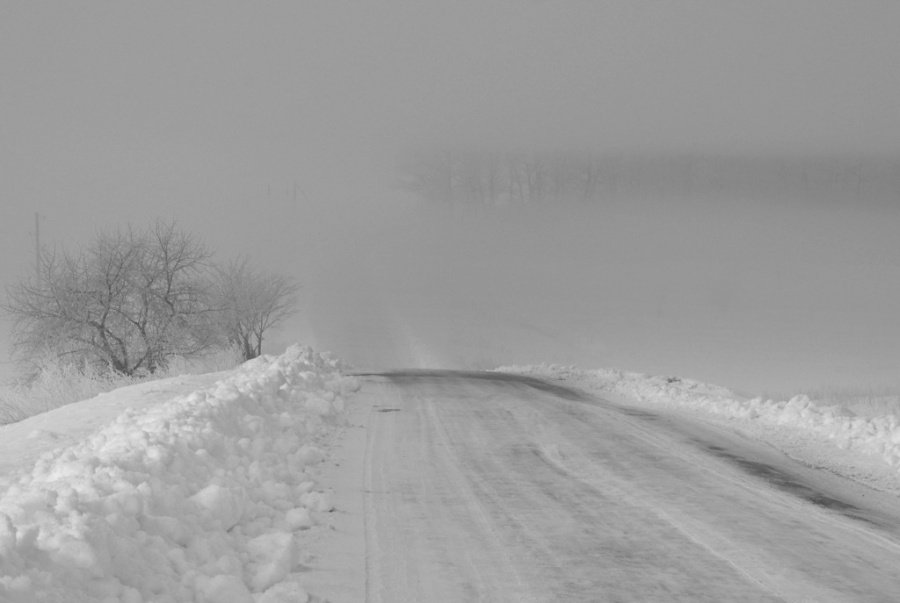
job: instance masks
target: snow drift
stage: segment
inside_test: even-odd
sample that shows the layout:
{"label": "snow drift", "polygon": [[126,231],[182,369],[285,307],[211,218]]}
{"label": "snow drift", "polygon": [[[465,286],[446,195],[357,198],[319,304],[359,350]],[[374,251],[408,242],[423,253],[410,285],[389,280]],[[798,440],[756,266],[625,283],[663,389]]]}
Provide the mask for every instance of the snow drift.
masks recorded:
{"label": "snow drift", "polygon": [[316,489],[314,466],[324,458],[328,437],[343,423],[344,397],[359,387],[354,378],[342,376],[340,362],[295,345],[278,357],[262,357],[247,363],[214,386],[138,410],[129,409],[82,441],[44,454],[33,467],[23,468],[0,497],[0,602],[37,602],[76,601],[262,603],[308,601],[296,573],[304,559],[299,533],[315,527],[317,514],[332,510],[328,493]]}

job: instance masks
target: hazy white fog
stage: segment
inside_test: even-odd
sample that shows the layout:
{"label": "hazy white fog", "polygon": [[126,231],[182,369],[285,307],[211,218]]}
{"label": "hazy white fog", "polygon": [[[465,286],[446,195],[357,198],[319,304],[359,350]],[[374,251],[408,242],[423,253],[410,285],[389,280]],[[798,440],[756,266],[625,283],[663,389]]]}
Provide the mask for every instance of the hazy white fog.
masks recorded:
{"label": "hazy white fog", "polygon": [[81,245],[99,228],[169,216],[199,235],[223,256],[244,253],[304,281],[304,314],[272,345],[305,338],[360,363],[389,365],[432,360],[455,366],[551,361],[685,374],[751,390],[839,384],[900,386],[900,328],[895,309],[900,296],[900,240],[894,235],[900,191],[880,196],[877,203],[848,198],[773,200],[721,190],[718,198],[625,198],[590,210],[450,212],[424,208],[396,189],[395,165],[420,149],[472,149],[646,154],[899,156],[900,152],[900,75],[895,66],[900,5],[890,1],[636,2],[415,1],[74,3],[11,1],[0,6],[0,276],[5,285],[28,269],[33,259],[33,213],[42,213],[41,236],[47,245]]}
{"label": "hazy white fog", "polygon": [[562,215],[497,213],[451,218],[398,213],[395,222],[374,230],[336,258],[341,272],[324,274],[312,293],[311,315],[322,328],[318,338],[363,365],[392,366],[421,362],[449,366],[482,368],[503,363],[557,362],[591,366],[612,366],[719,381],[752,392],[763,389],[788,392],[799,387],[896,385],[899,327],[893,318],[900,293],[900,266],[895,231],[900,212],[892,208],[861,212],[839,209],[753,207],[744,202],[716,208],[706,203],[684,204],[676,216],[655,202]]}

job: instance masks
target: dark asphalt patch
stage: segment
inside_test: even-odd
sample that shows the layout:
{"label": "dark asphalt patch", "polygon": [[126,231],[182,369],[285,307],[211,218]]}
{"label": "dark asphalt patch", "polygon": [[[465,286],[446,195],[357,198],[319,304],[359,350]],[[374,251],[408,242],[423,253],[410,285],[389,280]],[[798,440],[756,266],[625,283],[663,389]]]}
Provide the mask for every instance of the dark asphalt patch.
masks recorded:
{"label": "dark asphalt patch", "polygon": [[656,420],[660,418],[658,414],[653,413],[646,411],[628,407],[614,406],[612,408],[629,416],[637,417],[645,420],[652,421]]}
{"label": "dark asphalt patch", "polygon": [[750,460],[736,455],[719,446],[697,441],[702,447],[718,457],[726,460],[750,474],[763,479],[768,483],[785,492],[792,494],[817,506],[838,512],[847,517],[855,520],[882,527],[881,523],[867,516],[861,508],[818,491],[800,482],[795,478],[771,465],[762,462]]}
{"label": "dark asphalt patch", "polygon": [[526,387],[550,394],[563,399],[575,401],[591,401],[591,397],[574,389],[546,381],[535,377],[488,371],[470,371],[427,369],[403,369],[378,372],[352,373],[355,376],[376,376],[399,382],[411,380],[426,380],[445,379],[449,380],[468,379],[486,381],[502,386]]}

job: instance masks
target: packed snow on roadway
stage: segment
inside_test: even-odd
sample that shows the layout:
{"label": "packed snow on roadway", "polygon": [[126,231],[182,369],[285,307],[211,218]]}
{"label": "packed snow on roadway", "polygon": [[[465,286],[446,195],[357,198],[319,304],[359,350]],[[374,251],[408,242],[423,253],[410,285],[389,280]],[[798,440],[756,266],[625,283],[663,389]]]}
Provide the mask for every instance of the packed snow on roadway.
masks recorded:
{"label": "packed snow on roadway", "polygon": [[[0,602],[139,602],[291,603],[309,600],[299,578],[304,560],[304,539],[324,528],[323,514],[332,510],[329,494],[317,487],[317,469],[344,420],[345,397],[359,386],[354,378],[342,375],[340,362],[296,345],[277,357],[266,356],[250,361],[204,388],[184,391],[150,405],[135,402],[149,392],[147,384],[126,388],[0,428],[0,438],[7,449],[19,449],[21,466],[0,473]],[[72,442],[66,430],[83,430],[78,406],[91,404],[111,419]],[[47,449],[48,433],[65,446]]]}
{"label": "packed snow on roadway", "polygon": [[620,403],[648,407],[662,412],[671,411],[690,414],[699,420],[715,423],[743,436],[769,444],[798,461],[854,479],[871,487],[900,495],[900,417],[894,414],[879,416],[861,416],[842,406],[822,404],[802,394],[783,400],[742,396],[726,388],[679,377],[656,376],[613,369],[582,370],[574,367],[545,364],[541,365],[500,367],[499,371],[557,380]]}

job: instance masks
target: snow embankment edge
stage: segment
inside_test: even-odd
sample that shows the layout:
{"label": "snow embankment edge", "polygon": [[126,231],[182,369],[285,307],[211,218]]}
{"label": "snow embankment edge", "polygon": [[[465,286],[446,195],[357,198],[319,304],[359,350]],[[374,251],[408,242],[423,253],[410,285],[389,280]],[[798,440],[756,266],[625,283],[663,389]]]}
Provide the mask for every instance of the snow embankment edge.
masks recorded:
{"label": "snow embankment edge", "polygon": [[81,442],[43,455],[31,469],[24,469],[7,491],[0,493],[0,601],[20,602],[91,601],[173,601],[267,603],[309,600],[298,571],[303,562],[302,532],[318,528],[317,515],[333,509],[328,494],[316,488],[315,467],[325,457],[328,440],[343,423],[345,398],[360,387],[355,378],[343,376],[341,362],[295,345],[278,357],[265,356],[248,362],[217,384],[141,410],[129,410]]}

